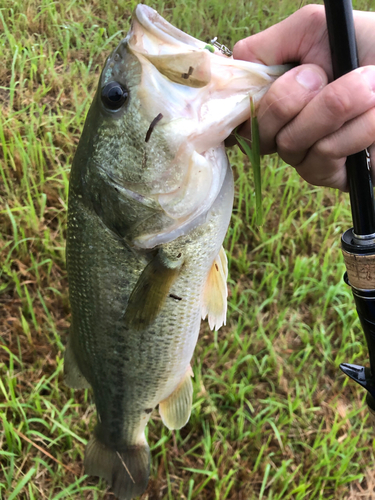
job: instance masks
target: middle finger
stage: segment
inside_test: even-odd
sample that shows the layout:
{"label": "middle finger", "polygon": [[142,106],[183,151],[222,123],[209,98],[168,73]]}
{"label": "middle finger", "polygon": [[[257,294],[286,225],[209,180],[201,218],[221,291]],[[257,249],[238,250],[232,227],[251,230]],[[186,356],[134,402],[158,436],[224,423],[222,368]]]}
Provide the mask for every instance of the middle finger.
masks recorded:
{"label": "middle finger", "polygon": [[291,165],[297,165],[301,163],[311,147],[319,140],[341,128],[343,124],[370,109],[375,105],[375,67],[371,66],[358,69],[347,74],[322,89],[302,110],[297,117],[285,126],[277,136],[277,149],[283,160]]}

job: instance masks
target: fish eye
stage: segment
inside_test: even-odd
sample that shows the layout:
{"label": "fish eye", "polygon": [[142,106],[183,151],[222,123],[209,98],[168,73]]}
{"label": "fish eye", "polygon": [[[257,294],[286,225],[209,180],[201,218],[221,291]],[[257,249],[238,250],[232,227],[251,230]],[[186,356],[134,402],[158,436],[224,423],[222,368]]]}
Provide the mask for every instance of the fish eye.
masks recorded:
{"label": "fish eye", "polygon": [[128,90],[124,86],[117,82],[111,82],[102,88],[101,94],[101,98],[104,105],[107,109],[114,110],[118,110],[127,102],[129,94]]}

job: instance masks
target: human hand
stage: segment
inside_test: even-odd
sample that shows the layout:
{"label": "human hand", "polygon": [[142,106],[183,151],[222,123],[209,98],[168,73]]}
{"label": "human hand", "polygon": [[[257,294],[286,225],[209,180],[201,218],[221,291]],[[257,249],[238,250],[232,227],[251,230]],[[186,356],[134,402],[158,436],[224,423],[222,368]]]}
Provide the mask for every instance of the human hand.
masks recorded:
{"label": "human hand", "polygon": [[[276,80],[259,104],[258,117],[262,154],[277,152],[284,161],[295,167],[298,173],[310,183],[348,190],[345,165],[346,157],[368,147],[375,170],[375,13],[354,11],[354,17],[359,56],[360,68],[332,82],[331,58],[323,6],[307,5],[277,25],[237,43],[233,52],[234,58],[254,61],[269,65],[295,62],[301,64]],[[240,130],[241,135],[250,136],[249,123],[245,123]]]}

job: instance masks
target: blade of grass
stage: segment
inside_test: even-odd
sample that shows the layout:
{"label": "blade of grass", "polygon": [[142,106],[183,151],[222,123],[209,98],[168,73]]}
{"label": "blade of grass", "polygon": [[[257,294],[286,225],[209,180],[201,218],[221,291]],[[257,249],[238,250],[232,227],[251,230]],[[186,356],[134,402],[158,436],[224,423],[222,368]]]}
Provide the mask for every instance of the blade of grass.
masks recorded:
{"label": "blade of grass", "polygon": [[256,207],[256,222],[260,227],[263,223],[262,197],[261,190],[261,168],[259,128],[256,116],[252,97],[250,97],[251,117],[251,142],[242,137],[235,130],[234,135],[248,157],[253,169],[255,189]]}

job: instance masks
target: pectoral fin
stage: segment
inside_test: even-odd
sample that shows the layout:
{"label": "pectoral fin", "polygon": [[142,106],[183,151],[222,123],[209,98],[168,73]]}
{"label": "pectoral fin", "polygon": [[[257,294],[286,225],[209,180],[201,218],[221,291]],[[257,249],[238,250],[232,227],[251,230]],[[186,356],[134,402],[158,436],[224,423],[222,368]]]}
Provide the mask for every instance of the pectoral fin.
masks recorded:
{"label": "pectoral fin", "polygon": [[158,253],[145,268],[140,277],[132,293],[131,293],[125,314],[124,320],[127,325],[133,329],[138,330],[144,329],[154,321],[162,306],[168,294],[171,287],[177,278],[181,264],[181,260],[171,261],[165,259],[161,253]]}
{"label": "pectoral fin", "polygon": [[159,412],[163,422],[170,430],[182,428],[188,421],[190,416],[192,403],[193,389],[191,378],[193,374],[190,364],[182,381],[168,398],[159,403]]}
{"label": "pectoral fin", "polygon": [[64,373],[65,377],[64,380],[66,384],[70,387],[74,389],[78,389],[89,388],[90,386],[86,379],[83,375],[77,363],[73,350],[71,343],[71,337],[69,337],[68,343],[65,351],[64,360]]}
{"label": "pectoral fin", "polygon": [[228,296],[227,283],[228,270],[227,257],[222,246],[218,255],[217,255],[209,272],[206,283],[203,296],[202,313],[202,319],[205,319],[207,315],[210,328],[212,329],[218,330],[221,326],[226,324],[227,302],[227,294]]}

